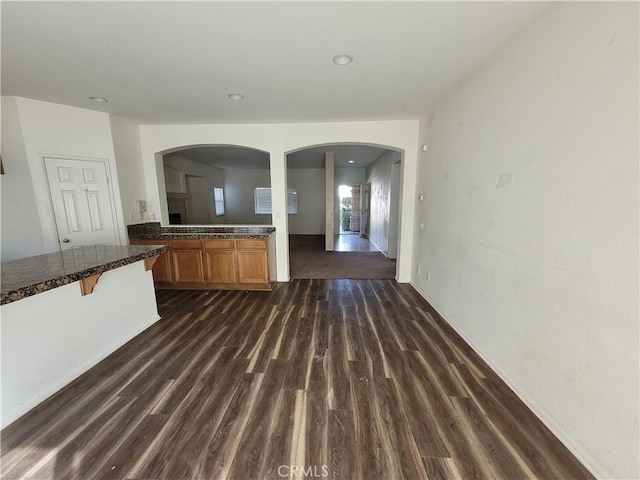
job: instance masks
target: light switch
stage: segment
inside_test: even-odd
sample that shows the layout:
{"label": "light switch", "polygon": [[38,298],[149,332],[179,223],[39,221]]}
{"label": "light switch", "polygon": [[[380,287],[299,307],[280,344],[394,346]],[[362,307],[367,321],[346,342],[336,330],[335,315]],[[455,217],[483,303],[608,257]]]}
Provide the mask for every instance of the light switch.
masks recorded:
{"label": "light switch", "polygon": [[143,213],[147,211],[147,202],[144,200],[136,200],[136,211],[140,213]]}

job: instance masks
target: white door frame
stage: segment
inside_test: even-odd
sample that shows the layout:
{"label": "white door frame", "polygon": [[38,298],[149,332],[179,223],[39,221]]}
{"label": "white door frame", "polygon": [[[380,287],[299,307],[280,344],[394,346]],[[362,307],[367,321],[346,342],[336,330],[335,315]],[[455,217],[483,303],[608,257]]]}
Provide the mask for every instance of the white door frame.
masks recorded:
{"label": "white door frame", "polygon": [[398,160],[391,165],[390,189],[389,204],[389,221],[388,236],[387,240],[388,244],[388,249],[387,256],[391,259],[396,259],[398,252],[400,228],[399,229],[401,198],[400,192],[402,181],[402,161]]}
{"label": "white door frame", "polygon": [[46,205],[42,207],[47,209],[48,217],[50,221],[49,225],[43,225],[43,234],[46,246],[48,246],[47,251],[61,250],[61,246],[59,242],[58,232],[50,187],[46,170],[45,158],[60,160],[100,162],[104,164],[105,169],[108,180],[108,186],[109,200],[117,245],[123,245],[123,239],[121,233],[121,227],[123,224],[118,213],[117,204],[114,189],[114,177],[111,172],[111,163],[109,159],[105,158],[101,158],[40,153],[40,163],[46,184],[46,195],[41,196],[44,201],[46,197]]}

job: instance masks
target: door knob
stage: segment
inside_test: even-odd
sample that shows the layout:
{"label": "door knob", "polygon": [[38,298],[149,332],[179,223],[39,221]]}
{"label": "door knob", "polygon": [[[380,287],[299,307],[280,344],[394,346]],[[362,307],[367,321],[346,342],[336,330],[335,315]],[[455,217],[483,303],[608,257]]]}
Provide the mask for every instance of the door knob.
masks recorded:
{"label": "door knob", "polygon": [[70,241],[70,239],[66,238],[62,240],[62,243],[69,243]]}

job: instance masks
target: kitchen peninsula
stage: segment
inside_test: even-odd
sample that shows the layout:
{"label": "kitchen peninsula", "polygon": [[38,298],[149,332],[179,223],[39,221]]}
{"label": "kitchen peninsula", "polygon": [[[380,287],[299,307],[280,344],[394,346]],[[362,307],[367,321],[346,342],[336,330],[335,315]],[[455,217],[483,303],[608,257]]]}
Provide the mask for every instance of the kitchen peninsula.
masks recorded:
{"label": "kitchen peninsula", "polygon": [[153,274],[156,288],[173,289],[226,290],[272,290],[276,280],[275,228],[270,226],[163,226],[158,222],[149,222],[144,224],[128,225],[128,232],[131,245],[158,244],[168,245],[170,251],[160,256],[153,269]]}
{"label": "kitchen peninsula", "polygon": [[168,249],[162,245],[129,246],[95,245],[1,263],[2,404],[1,427],[7,425],[77,377],[159,319],[151,272],[154,261]]}

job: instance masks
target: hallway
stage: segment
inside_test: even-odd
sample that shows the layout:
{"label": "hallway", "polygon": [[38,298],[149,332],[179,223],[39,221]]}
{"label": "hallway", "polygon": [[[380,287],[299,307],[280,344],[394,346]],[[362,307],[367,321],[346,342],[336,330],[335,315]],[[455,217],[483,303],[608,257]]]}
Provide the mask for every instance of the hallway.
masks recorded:
{"label": "hallway", "polygon": [[289,244],[290,275],[292,279],[394,279],[396,275],[396,261],[389,259],[376,249],[370,241],[355,235],[342,235],[336,238],[335,251],[325,251],[325,235],[289,235]]}
{"label": "hallway", "polygon": [[341,234],[336,236],[334,247],[334,251],[339,252],[378,252],[379,250],[368,238],[355,234]]}

